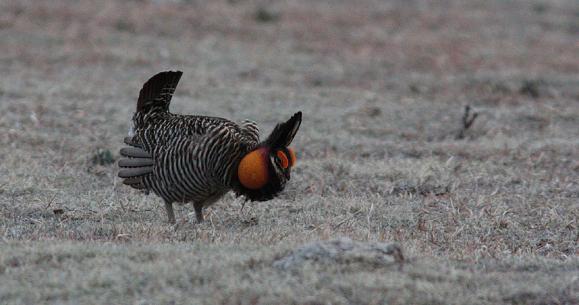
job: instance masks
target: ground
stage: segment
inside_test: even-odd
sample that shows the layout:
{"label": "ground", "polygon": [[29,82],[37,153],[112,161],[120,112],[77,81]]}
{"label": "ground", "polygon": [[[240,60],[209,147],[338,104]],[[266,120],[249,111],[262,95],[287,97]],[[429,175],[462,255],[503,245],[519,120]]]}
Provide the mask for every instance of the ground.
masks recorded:
{"label": "ground", "polygon": [[[0,304],[503,304],[579,304],[579,39],[579,5],[575,0],[445,1],[234,1],[5,1],[0,1]],[[176,206],[178,225],[168,225],[161,199],[125,187],[116,176],[118,153],[128,129],[140,86],[154,73],[171,69],[185,71],[172,103],[172,111],[220,116],[239,121],[248,118],[258,121],[265,136],[274,125],[302,109],[305,119],[292,147],[298,152],[298,163],[285,193],[272,201],[242,205],[242,200],[229,194],[205,212],[207,222],[197,225],[192,206]],[[315,261],[290,270],[276,268],[274,262],[306,243],[344,238],[370,243],[397,243],[403,254],[403,262],[384,264],[346,260],[325,264]],[[467,104],[471,107],[466,122],[462,122]]]}

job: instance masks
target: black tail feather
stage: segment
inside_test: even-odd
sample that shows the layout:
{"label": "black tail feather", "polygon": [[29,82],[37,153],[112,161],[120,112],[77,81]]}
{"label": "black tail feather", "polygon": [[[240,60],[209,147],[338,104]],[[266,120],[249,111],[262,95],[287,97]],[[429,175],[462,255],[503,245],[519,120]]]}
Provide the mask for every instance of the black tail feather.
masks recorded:
{"label": "black tail feather", "polygon": [[164,71],[166,72],[161,72],[150,78],[143,86],[139,95],[136,111],[144,113],[153,112],[168,112],[171,99],[177,85],[182,75],[182,71]]}

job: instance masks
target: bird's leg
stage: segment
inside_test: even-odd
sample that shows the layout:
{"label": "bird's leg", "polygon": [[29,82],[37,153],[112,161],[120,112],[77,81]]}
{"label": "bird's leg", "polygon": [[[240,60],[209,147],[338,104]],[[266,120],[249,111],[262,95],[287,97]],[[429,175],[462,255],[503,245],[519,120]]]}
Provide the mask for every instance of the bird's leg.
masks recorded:
{"label": "bird's leg", "polygon": [[200,223],[204,221],[202,210],[203,207],[203,203],[194,202],[194,207],[196,215],[197,221]]}
{"label": "bird's leg", "polygon": [[169,223],[174,224],[176,223],[173,207],[173,206],[171,202],[165,202],[165,207],[167,212],[168,218]]}

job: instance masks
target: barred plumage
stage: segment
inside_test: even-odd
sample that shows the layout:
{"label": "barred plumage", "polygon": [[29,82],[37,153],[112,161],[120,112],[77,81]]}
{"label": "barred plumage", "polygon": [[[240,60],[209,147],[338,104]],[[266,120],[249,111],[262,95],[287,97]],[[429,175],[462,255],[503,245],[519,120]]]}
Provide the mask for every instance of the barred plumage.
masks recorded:
{"label": "barred plumage", "polygon": [[[123,183],[147,192],[152,191],[164,200],[170,222],[174,223],[175,219],[172,207],[173,202],[185,203],[192,201],[199,221],[203,221],[202,208],[213,203],[230,190],[251,200],[268,200],[277,195],[285,186],[290,177],[291,166],[284,167],[278,156],[288,156],[294,153],[288,148],[301,123],[301,112],[296,113],[291,119],[284,123],[278,124],[266,141],[259,143],[259,129],[255,122],[246,120],[240,125],[223,118],[191,115],[181,115],[170,113],[169,108],[171,99],[182,73],[178,70],[159,73],[146,82],[140,92],[133,120],[134,125],[130,136],[125,138],[125,143],[130,146],[121,149],[121,155],[125,157],[119,161],[119,177],[124,178]],[[257,178],[264,180],[263,184],[255,184]]]}

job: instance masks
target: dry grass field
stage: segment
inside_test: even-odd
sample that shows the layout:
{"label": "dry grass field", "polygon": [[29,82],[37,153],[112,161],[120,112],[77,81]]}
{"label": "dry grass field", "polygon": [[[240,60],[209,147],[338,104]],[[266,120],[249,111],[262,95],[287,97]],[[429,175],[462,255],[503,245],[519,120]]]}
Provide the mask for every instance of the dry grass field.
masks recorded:
{"label": "dry grass field", "polygon": [[[0,304],[556,304],[579,304],[579,3],[573,0],[407,1],[244,1],[86,1],[0,1]],[[196,224],[193,206],[176,206],[177,226],[168,225],[161,199],[143,195],[121,184],[116,176],[118,153],[128,129],[140,87],[151,75],[170,68],[185,71],[171,107],[174,112],[221,116],[235,120],[254,119],[267,134],[275,124],[301,109],[305,119],[293,145],[299,160],[285,193],[270,202],[246,203],[230,194],[205,211],[207,222]],[[368,247],[395,242],[404,257],[386,253],[378,255],[334,253],[333,259],[320,254],[290,268],[279,268],[279,261],[303,245],[346,237]],[[466,104],[477,117],[466,130],[463,119]]]}

